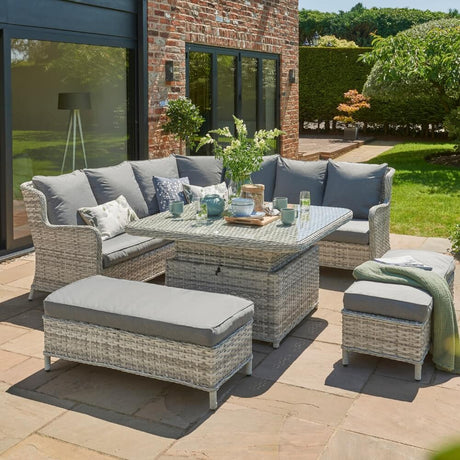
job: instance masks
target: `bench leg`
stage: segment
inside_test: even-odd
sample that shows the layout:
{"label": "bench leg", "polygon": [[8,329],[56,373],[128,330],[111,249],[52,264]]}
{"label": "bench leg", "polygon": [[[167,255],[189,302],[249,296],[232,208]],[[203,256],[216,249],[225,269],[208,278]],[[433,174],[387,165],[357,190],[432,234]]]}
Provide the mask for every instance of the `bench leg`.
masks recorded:
{"label": "bench leg", "polygon": [[209,401],[210,409],[212,410],[216,410],[217,408],[217,392],[216,390],[214,391],[210,391],[209,394]]}
{"label": "bench leg", "polygon": [[245,365],[244,370],[244,371],[247,376],[251,376],[252,374],[252,361],[253,361],[252,359]]}
{"label": "bench leg", "polygon": [[347,366],[349,363],[349,352],[347,350],[343,349],[342,350],[342,362],[343,366]]}
{"label": "bench leg", "polygon": [[31,288],[29,293],[28,300],[31,301],[33,300],[34,294],[34,290],[35,289]]}
{"label": "bench leg", "polygon": [[280,345],[280,341],[278,340],[274,342],[273,343],[272,345],[273,349],[278,349]]}
{"label": "bench leg", "polygon": [[414,378],[416,381],[420,381],[421,380],[422,370],[422,364],[417,364],[413,367],[415,367]]}
{"label": "bench leg", "polygon": [[50,356],[45,355],[44,358],[44,370],[48,372],[49,371],[50,371],[51,364],[51,360]]}

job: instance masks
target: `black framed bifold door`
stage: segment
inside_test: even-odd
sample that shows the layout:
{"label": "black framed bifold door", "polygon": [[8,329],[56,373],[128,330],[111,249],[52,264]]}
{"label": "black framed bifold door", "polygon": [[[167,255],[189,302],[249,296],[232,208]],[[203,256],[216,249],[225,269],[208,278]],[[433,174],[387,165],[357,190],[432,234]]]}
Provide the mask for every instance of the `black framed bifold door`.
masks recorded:
{"label": "black framed bifold door", "polygon": [[[246,124],[250,136],[258,129],[272,129],[279,126],[279,55],[188,44],[186,49],[187,89],[187,95],[199,109],[205,120],[202,126],[200,134],[204,134],[211,129],[222,128],[226,126],[233,130],[233,115],[243,119]],[[197,154],[211,154],[210,149],[202,148]]]}
{"label": "black framed bifold door", "polygon": [[[56,175],[87,167],[109,166],[128,159],[139,158],[141,147],[138,126],[143,117],[143,102],[139,101],[139,67],[136,11],[140,0],[118,0],[105,13],[126,26],[118,29],[126,36],[115,36],[116,31],[104,26],[105,35],[91,33],[92,21],[80,17],[70,26],[79,31],[62,30],[62,25],[50,23],[54,28],[45,29],[32,26],[34,19],[26,16],[22,19],[26,25],[1,24],[1,78],[0,85],[2,104],[0,119],[1,146],[0,151],[1,191],[0,205],[1,221],[0,232],[1,238],[0,255],[32,245],[20,184],[37,175]],[[100,1],[93,0],[79,4],[61,0],[42,0],[46,8],[52,4],[57,8],[56,18],[70,11],[83,13],[93,11],[103,19],[105,8],[99,8]],[[10,3],[11,13],[8,17],[16,20],[18,11],[24,7],[24,0],[18,0],[17,4]]]}

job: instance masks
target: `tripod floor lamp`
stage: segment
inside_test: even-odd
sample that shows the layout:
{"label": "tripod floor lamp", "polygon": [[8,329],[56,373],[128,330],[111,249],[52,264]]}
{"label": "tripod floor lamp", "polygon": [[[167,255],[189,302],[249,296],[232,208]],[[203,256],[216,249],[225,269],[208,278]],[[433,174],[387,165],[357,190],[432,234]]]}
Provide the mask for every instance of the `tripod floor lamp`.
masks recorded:
{"label": "tripod floor lamp", "polygon": [[80,110],[91,109],[90,93],[86,92],[67,92],[58,94],[58,110],[70,110],[66,145],[63,157],[61,169],[61,174],[63,173],[72,133],[72,170],[75,170],[76,142],[77,140],[77,127],[79,135],[83,156],[85,167],[87,167],[87,163],[85,147],[80,114]]}

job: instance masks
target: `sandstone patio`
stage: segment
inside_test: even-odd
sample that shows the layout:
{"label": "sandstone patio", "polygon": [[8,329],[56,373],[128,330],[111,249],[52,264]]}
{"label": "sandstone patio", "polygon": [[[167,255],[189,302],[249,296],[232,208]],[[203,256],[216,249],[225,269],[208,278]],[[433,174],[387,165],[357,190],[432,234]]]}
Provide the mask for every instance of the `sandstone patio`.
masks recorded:
{"label": "sandstone patio", "polygon": [[[336,459],[341,458],[422,459],[446,443],[460,439],[460,377],[435,370],[429,359],[423,367],[422,382],[414,382],[412,365],[361,355],[353,355],[350,366],[343,368],[340,359],[342,293],[352,282],[351,272],[326,268],[321,271],[319,308],[285,339],[278,350],[254,341],[254,373],[251,378],[237,373],[219,393],[219,408],[215,413],[209,412],[207,394],[193,389],[101,368],[55,360],[50,373],[43,372],[42,296],[30,303],[26,300],[34,269],[34,256],[31,254],[0,264],[0,408],[0,448],[2,458],[214,458],[307,458]],[[392,235],[392,248],[417,248],[445,252],[449,241],[441,239]],[[460,284],[457,276],[455,284],[455,304],[460,305]]]}

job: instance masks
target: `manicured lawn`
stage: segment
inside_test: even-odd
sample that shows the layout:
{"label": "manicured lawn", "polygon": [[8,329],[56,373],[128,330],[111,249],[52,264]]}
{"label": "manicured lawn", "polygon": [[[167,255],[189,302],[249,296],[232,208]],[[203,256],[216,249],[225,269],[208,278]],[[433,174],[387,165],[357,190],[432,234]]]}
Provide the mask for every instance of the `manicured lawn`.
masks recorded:
{"label": "manicured lawn", "polygon": [[395,233],[431,237],[448,237],[456,223],[460,223],[460,168],[444,166],[431,163],[425,160],[427,156],[442,152],[452,152],[453,143],[405,143],[397,145],[367,163],[387,163],[396,170],[393,183],[391,221],[391,232]]}

